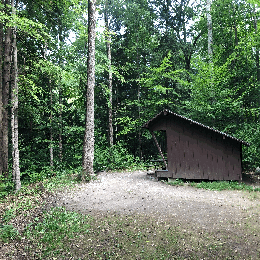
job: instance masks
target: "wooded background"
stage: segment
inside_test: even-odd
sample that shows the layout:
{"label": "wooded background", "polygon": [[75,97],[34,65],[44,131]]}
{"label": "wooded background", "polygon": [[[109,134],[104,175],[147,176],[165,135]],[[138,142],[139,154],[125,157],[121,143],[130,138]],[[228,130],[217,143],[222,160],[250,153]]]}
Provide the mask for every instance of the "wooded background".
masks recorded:
{"label": "wooded background", "polygon": [[[233,0],[203,0],[199,1],[183,0],[101,0],[96,2],[97,14],[95,53],[96,62],[95,71],[95,147],[94,170],[113,169],[123,169],[136,166],[152,157],[157,157],[157,151],[150,134],[141,128],[143,124],[165,108],[182,115],[251,143],[251,147],[243,147],[243,168],[248,171],[260,165],[260,76],[259,53],[260,46],[259,19],[259,1]],[[0,172],[2,186],[19,173],[12,173],[12,169],[19,167],[22,180],[36,181],[69,169],[76,171],[81,167],[85,126],[86,108],[88,44],[88,0],[56,0],[18,1],[2,0],[0,7],[0,60],[2,67],[0,78]]]}

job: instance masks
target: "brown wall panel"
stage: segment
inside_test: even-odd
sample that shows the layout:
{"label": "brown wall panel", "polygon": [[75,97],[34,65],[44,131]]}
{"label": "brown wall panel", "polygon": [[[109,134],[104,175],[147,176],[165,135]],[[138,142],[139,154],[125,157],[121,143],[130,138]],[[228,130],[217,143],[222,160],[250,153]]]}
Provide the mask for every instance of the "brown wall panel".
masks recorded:
{"label": "brown wall panel", "polygon": [[222,180],[237,180],[241,179],[241,143],[233,140],[211,130],[183,119],[168,115],[167,117],[163,117],[149,128],[154,131],[159,130],[166,130],[167,138],[167,147],[168,169],[170,175],[174,178],[197,179]]}

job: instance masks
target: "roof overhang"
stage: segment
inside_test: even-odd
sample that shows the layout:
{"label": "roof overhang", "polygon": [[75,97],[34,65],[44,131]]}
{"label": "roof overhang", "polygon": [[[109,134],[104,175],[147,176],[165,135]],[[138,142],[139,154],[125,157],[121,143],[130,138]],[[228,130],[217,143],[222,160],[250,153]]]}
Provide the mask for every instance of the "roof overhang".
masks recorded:
{"label": "roof overhang", "polygon": [[170,115],[180,118],[189,122],[192,124],[195,124],[200,126],[211,131],[219,134],[223,136],[223,138],[228,138],[241,143],[244,145],[249,146],[251,145],[249,143],[242,140],[234,137],[223,132],[217,130],[213,128],[207,126],[195,121],[185,117],[177,114],[167,109],[166,109],[162,111],[153,118],[147,122],[143,125],[143,128],[149,129],[154,125],[162,118]]}

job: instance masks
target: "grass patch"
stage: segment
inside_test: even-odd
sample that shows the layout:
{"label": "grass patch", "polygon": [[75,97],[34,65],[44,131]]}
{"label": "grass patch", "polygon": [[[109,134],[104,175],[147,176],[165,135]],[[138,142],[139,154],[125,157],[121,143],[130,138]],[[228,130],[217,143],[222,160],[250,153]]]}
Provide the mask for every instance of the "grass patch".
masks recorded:
{"label": "grass patch", "polygon": [[[257,251],[258,243],[257,245],[258,238],[254,236],[255,242],[249,237],[244,236],[238,230],[238,236],[232,232],[222,231],[212,232],[190,225],[182,226],[170,218],[161,219],[155,215],[144,215],[140,214],[132,215],[108,214],[99,214],[85,216],[74,212],[69,212],[62,208],[56,208],[44,214],[44,218],[40,221],[37,220],[27,227],[25,234],[29,242],[33,247],[26,253],[30,256],[39,259],[138,259],[235,259],[241,259],[249,256],[253,258],[260,256]],[[242,251],[236,250],[238,246],[246,247]],[[245,249],[250,245],[252,250]]]}
{"label": "grass patch", "polygon": [[90,226],[88,219],[89,217],[78,214],[75,212],[71,212],[67,211],[63,208],[54,208],[49,211],[45,213],[42,219],[36,218],[34,222],[27,225],[24,236],[32,242],[30,243],[34,243],[40,253],[35,256],[45,259],[51,256],[61,256],[65,254],[70,251],[70,246],[79,236],[81,234],[87,233]]}
{"label": "grass patch", "polygon": [[162,182],[169,184],[167,185],[176,186],[183,186],[185,184],[184,180],[180,179],[176,179],[172,181],[170,181],[166,182],[168,181],[164,181]]}
{"label": "grass patch", "polygon": [[260,189],[259,188],[255,188],[251,186],[244,183],[240,183],[236,181],[218,181],[206,182],[202,181],[202,182],[193,184],[194,187],[199,188],[211,190],[220,190],[218,191],[225,190],[237,190],[254,191],[260,191]]}
{"label": "grass patch", "polygon": [[163,182],[169,185],[176,186],[178,186],[189,185],[193,187],[201,189],[214,190],[220,191],[223,190],[236,190],[255,191],[260,191],[260,188],[256,187],[253,187],[244,183],[240,183],[236,181],[203,181],[199,182],[189,181],[185,181],[182,179],[174,179],[176,180],[166,182],[166,181]]}
{"label": "grass patch", "polygon": [[[82,215],[74,212],[69,212],[62,208],[55,208],[50,211],[46,212],[42,221],[32,223],[28,225],[24,234],[34,246],[29,252],[29,254],[41,259],[49,259],[54,257],[63,258],[74,257],[77,259],[136,259],[167,259],[173,257],[179,250],[178,241],[180,235],[176,228],[169,226],[144,216],[123,216],[114,214],[110,215],[100,215],[95,217]],[[36,256],[33,252],[38,252]]]}
{"label": "grass patch", "polygon": [[14,225],[3,224],[5,225],[0,225],[0,241],[4,242],[2,243],[7,243],[11,240],[13,240],[17,238],[18,238],[19,234],[18,230],[17,229],[12,226]]}

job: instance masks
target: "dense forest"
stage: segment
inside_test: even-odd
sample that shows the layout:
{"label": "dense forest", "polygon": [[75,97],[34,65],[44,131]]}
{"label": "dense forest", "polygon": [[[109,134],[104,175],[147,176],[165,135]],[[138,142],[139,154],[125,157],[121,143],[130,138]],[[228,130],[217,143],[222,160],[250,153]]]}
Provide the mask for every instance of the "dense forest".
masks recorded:
{"label": "dense forest", "polygon": [[88,142],[88,137],[84,137],[90,105],[88,101],[90,72],[88,66],[91,56],[89,51],[90,39],[90,5],[94,5],[95,32],[94,49],[95,53],[94,96],[94,171],[109,169],[122,169],[138,166],[150,158],[158,156],[151,134],[143,129],[142,125],[165,108],[248,142],[252,145],[243,149],[243,170],[250,170],[260,165],[260,68],[259,57],[260,43],[259,2],[246,0],[156,0],[99,0],[95,1],[79,0],[19,0],[2,0],[0,6],[0,61],[2,67],[0,77],[0,176],[1,187],[7,189],[14,182],[18,190],[20,185],[17,179],[24,181],[36,181],[68,170],[82,172],[83,143]]}

